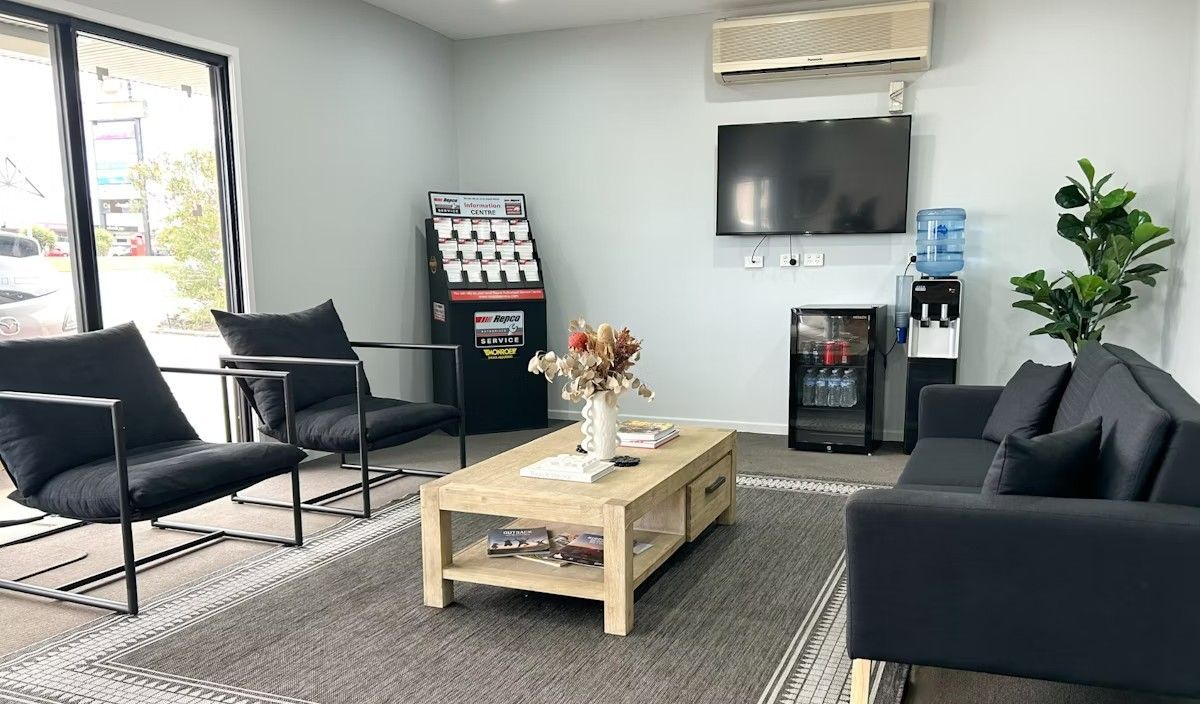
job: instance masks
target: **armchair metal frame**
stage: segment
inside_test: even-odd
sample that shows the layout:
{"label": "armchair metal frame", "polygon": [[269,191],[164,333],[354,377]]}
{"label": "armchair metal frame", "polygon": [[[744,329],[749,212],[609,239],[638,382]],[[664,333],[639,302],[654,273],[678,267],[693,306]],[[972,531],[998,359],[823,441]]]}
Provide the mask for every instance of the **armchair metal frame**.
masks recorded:
{"label": "armchair metal frame", "polygon": [[[112,427],[115,460],[120,496],[120,528],[124,563],[74,580],[55,588],[38,586],[14,580],[0,579],[0,589],[8,590],[135,615],[140,612],[136,576],[138,568],[163,561],[216,541],[231,538],[273,543],[298,547],[303,545],[302,515],[300,510],[299,467],[291,469],[293,501],[293,524],[294,536],[290,538],[240,530],[162,521],[161,517],[148,519],[153,527],[199,533],[200,537],[139,558],[135,554],[132,531],[134,521],[130,495],[125,423],[123,402],[118,399],[26,392],[0,391],[0,399],[21,402],[90,407],[109,410]],[[160,372],[220,376],[223,390],[226,377],[276,379],[283,384],[288,439],[294,437],[294,404],[290,373],[281,371],[202,369],[178,367],[160,367]],[[77,591],[123,573],[127,597],[124,603],[88,595]],[[96,522],[68,515],[89,524]]]}
{"label": "armchair metal frame", "polygon": [[[444,476],[449,472],[414,468],[375,466],[369,464],[369,444],[364,403],[367,396],[364,361],[357,359],[337,359],[302,357],[226,355],[220,357],[221,368],[238,368],[239,364],[351,367],[355,369],[355,391],[356,395],[360,462],[356,464],[348,463],[344,452],[338,453],[341,468],[360,471],[360,481],[302,501],[301,508],[312,512],[369,519],[372,515],[370,496],[371,488],[408,475],[437,477]],[[453,352],[455,360],[456,404],[459,412],[458,435],[460,469],[467,466],[464,378],[461,345],[383,342],[350,341],[353,348],[400,350],[425,350],[437,352]],[[288,503],[272,499],[244,496],[236,493],[230,498],[237,503],[287,508]],[[362,494],[362,509],[354,509],[327,505],[360,490]],[[244,427],[242,432],[252,432],[252,427]]]}

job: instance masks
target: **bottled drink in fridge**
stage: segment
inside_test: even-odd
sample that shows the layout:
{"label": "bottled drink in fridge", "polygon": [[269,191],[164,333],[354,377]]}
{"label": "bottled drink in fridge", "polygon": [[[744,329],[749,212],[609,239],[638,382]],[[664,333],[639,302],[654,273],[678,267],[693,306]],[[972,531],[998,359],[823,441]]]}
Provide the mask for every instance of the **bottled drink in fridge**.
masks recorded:
{"label": "bottled drink in fridge", "polygon": [[829,406],[840,407],[845,406],[845,395],[846,379],[843,370],[834,370],[831,385],[830,402]]}
{"label": "bottled drink in fridge", "polygon": [[849,408],[856,406],[858,398],[857,379],[857,375],[856,371],[852,369],[845,370],[843,385],[844,383],[844,389],[843,406]]}
{"label": "bottled drink in fridge", "polygon": [[802,391],[802,405],[807,406],[814,406],[816,386],[816,374],[815,370],[809,369],[805,374],[803,378]]}
{"label": "bottled drink in fridge", "polygon": [[815,384],[815,388],[813,405],[818,406],[828,406],[830,397],[829,390],[829,378],[827,369],[820,369],[817,374]]}

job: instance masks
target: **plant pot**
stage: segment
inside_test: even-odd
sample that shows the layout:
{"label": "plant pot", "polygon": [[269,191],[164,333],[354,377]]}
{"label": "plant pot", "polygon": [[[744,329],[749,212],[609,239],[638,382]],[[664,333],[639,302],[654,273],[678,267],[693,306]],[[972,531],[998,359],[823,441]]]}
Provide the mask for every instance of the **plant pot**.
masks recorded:
{"label": "plant pot", "polygon": [[610,390],[594,394],[586,399],[582,412],[583,420],[583,438],[582,446],[590,458],[610,460],[617,454],[618,442],[617,430],[618,426],[618,394]]}

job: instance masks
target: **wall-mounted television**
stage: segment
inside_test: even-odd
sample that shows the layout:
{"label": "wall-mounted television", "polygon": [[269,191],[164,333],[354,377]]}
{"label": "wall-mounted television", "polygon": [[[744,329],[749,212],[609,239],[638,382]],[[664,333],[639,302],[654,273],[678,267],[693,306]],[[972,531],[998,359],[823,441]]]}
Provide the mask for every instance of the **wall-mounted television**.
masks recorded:
{"label": "wall-mounted television", "polygon": [[881,117],[735,125],[723,125],[718,128],[717,171],[717,235],[885,234],[907,232],[911,115]]}

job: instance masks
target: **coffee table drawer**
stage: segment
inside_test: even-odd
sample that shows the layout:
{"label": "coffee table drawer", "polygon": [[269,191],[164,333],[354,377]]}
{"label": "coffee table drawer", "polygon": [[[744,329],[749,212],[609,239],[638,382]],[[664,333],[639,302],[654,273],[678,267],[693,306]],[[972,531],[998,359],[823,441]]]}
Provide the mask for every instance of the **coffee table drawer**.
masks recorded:
{"label": "coffee table drawer", "polygon": [[687,486],[687,539],[692,540],[711,524],[716,518],[730,506],[733,488],[732,455],[726,455]]}

